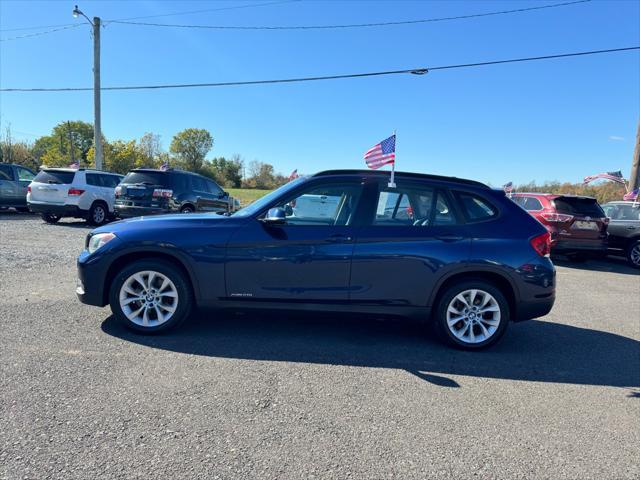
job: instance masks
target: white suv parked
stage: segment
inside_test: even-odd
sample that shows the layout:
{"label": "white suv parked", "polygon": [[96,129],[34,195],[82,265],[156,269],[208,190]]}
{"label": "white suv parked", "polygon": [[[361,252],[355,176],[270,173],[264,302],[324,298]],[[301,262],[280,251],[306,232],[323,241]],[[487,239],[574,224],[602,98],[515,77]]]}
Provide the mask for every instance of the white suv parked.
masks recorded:
{"label": "white suv parked", "polygon": [[56,223],[63,217],[85,218],[88,222],[94,225],[101,225],[113,216],[115,196],[114,191],[124,176],[100,171],[80,169],[62,168],[42,168],[30,184],[27,193],[27,202],[29,209],[33,212],[41,214],[44,221],[48,223]]}

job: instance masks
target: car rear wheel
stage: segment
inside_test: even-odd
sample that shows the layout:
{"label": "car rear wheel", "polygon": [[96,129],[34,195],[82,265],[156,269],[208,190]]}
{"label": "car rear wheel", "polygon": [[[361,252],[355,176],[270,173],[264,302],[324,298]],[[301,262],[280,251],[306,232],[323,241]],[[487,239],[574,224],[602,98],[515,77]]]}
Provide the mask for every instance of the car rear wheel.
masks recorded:
{"label": "car rear wheel", "polygon": [[193,300],[191,288],[183,273],[171,263],[161,260],[146,260],[136,262],[124,269],[116,275],[110,293],[110,306],[116,318],[127,327],[143,333],[154,333],[166,331],[176,327],[188,317],[191,311]]}
{"label": "car rear wheel", "polygon": [[185,214],[194,213],[195,209],[191,206],[187,205],[181,208],[180,212]]}
{"label": "car rear wheel", "polygon": [[636,268],[640,268],[640,240],[637,240],[630,245],[627,250],[627,258],[630,264]]}
{"label": "car rear wheel", "polygon": [[47,223],[52,224],[56,224],[61,218],[60,216],[50,213],[43,213],[41,216],[43,220]]}
{"label": "car rear wheel", "polygon": [[437,305],[436,314],[436,326],[441,336],[449,343],[459,348],[474,350],[488,347],[496,343],[506,331],[510,318],[509,306],[502,292],[491,283],[479,280],[462,282],[447,289],[441,297]]}
{"label": "car rear wheel", "polygon": [[108,214],[106,206],[100,202],[95,202],[91,207],[89,211],[88,218],[88,222],[93,225],[98,226],[104,224],[108,218]]}

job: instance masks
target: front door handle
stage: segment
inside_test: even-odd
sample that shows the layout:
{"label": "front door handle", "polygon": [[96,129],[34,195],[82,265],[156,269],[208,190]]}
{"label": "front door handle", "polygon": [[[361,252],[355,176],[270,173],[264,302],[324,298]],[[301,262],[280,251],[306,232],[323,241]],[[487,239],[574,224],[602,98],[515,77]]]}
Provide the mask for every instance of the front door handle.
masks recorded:
{"label": "front door handle", "polygon": [[636,228],[637,227],[630,225],[632,226],[627,226],[627,229],[631,230],[635,230]]}
{"label": "front door handle", "polygon": [[463,240],[463,236],[453,235],[442,235],[440,236],[436,236],[435,238],[441,241],[446,242],[454,242]]}
{"label": "front door handle", "polygon": [[353,238],[350,236],[339,234],[329,236],[326,240],[327,242],[334,243],[341,243],[350,242]]}

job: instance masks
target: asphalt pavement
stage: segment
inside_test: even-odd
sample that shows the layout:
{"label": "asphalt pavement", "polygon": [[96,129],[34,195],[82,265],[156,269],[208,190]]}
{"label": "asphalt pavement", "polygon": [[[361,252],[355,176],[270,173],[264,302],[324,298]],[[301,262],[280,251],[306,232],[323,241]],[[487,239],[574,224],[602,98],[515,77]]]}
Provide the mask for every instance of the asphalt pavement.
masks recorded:
{"label": "asphalt pavement", "polygon": [[640,478],[640,273],[618,260],[579,263],[558,262],[558,296],[555,308],[545,318],[511,325],[501,343],[487,351],[471,353],[450,349],[409,322],[361,317],[282,314],[220,314],[213,311],[200,312],[179,331],[164,336],[141,336],[125,330],[112,319],[109,310],[81,305],[75,297],[75,259],[89,230],[81,220],[64,220],[57,225],[46,225],[36,216],[0,212],[0,478],[282,478],[422,479],[427,478],[635,478]]}

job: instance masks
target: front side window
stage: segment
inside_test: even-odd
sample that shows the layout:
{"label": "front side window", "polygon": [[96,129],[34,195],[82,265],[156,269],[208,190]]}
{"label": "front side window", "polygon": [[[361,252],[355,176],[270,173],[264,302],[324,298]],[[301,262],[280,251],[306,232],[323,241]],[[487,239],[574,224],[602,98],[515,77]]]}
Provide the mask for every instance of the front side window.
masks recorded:
{"label": "front side window", "polygon": [[457,196],[467,219],[472,222],[487,220],[498,215],[498,213],[496,208],[491,205],[487,200],[473,194],[465,193],[459,193]]}
{"label": "front side window", "polygon": [[282,208],[285,212],[287,225],[337,225],[344,226],[352,223],[362,187],[354,184],[329,184],[321,186],[315,186],[298,193],[295,197],[279,203],[273,207]]}
{"label": "front side window", "polygon": [[29,170],[24,168],[18,167],[17,169],[19,181],[31,181],[35,178],[35,174]]}
{"label": "front side window", "polygon": [[211,181],[207,181],[208,189],[208,191],[212,194],[217,196],[221,196],[223,191],[222,190],[217,184]]}

